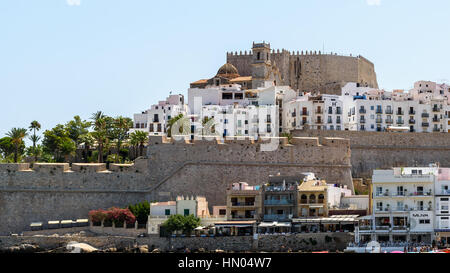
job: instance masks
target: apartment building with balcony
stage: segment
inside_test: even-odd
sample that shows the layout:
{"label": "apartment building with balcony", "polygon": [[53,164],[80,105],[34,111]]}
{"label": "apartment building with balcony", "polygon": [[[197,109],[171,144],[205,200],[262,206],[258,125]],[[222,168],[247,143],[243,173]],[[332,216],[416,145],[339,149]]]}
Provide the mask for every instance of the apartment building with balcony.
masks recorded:
{"label": "apartment building with balcony", "polygon": [[262,203],[263,221],[290,222],[292,218],[298,215],[298,187],[306,175],[294,176],[271,175],[267,184],[262,186]]}
{"label": "apartment building with balcony", "polygon": [[435,224],[436,240],[440,242],[444,245],[450,244],[450,180],[450,168],[439,168],[437,182],[436,180],[434,189],[435,195]]}
{"label": "apartment building with balcony", "polygon": [[136,131],[142,131],[147,132],[151,135],[167,135],[167,126],[168,122],[171,118],[176,116],[180,114],[187,115],[187,105],[184,104],[184,96],[180,94],[176,95],[170,95],[163,101],[159,101],[159,103],[151,106],[151,108],[145,111],[133,115],[133,128],[130,129],[130,133]]}
{"label": "apartment building with balcony", "polygon": [[240,182],[236,183],[233,183],[231,187],[227,189],[227,203],[226,210],[227,220],[232,221],[241,220],[239,221],[250,220],[260,220],[262,212],[261,195],[262,190],[260,186],[250,186],[245,182]]}
{"label": "apartment building with balcony", "polygon": [[435,206],[434,189],[439,167],[432,166],[430,167],[420,167],[394,168],[390,170],[374,170],[372,178],[372,184],[373,188],[372,197],[372,215],[367,217],[369,224],[360,226],[358,230],[358,240],[367,241],[373,240],[382,241],[391,241],[426,242],[431,243],[434,238],[434,210]]}
{"label": "apartment building with balcony", "polygon": [[289,130],[307,128],[321,130],[343,130],[343,102],[339,100],[339,96],[333,95],[325,95],[311,96],[310,94],[306,94],[286,103],[284,111],[285,128]]}

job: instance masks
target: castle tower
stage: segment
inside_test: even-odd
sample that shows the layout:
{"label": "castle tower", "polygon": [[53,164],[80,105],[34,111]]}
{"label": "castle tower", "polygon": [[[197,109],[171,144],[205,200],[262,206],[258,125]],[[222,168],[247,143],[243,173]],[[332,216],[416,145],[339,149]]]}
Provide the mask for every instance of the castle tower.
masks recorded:
{"label": "castle tower", "polygon": [[271,72],[270,48],[270,44],[265,42],[261,43],[253,43],[252,52],[253,52],[252,59],[252,88],[267,87],[275,84],[268,78]]}

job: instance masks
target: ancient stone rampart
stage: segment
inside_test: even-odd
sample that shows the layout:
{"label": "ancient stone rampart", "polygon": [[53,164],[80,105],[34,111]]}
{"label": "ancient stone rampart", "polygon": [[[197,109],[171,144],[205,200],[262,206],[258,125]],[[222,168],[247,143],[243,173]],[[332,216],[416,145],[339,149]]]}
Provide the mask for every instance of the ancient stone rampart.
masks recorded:
{"label": "ancient stone rampart", "polygon": [[450,135],[446,133],[421,133],[375,132],[337,131],[311,130],[297,130],[292,132],[294,136],[309,137],[336,137],[349,139],[352,155],[351,160],[353,177],[358,177],[371,178],[373,169],[407,166],[428,166],[429,164],[438,162],[443,167],[450,167]]}
{"label": "ancient stone rampart", "polygon": [[123,207],[143,200],[156,201],[172,200],[178,195],[202,195],[206,197],[210,207],[225,204],[225,190],[232,182],[245,181],[252,185],[264,183],[270,174],[294,175],[303,172],[313,172],[330,183],[340,183],[352,188],[349,140],[337,138],[292,138],[292,144],[288,144],[286,138],[280,138],[275,140],[279,145],[275,151],[263,151],[260,144],[266,144],[271,139],[260,139],[259,143],[248,139],[219,141],[172,141],[157,137],[151,137],[147,158],[139,158],[132,164],[111,164],[107,170],[105,164],[73,164],[63,163],[57,164],[35,163],[32,168],[27,164],[0,164],[0,214],[3,218],[0,222],[0,234],[14,233],[28,230],[31,222],[45,222],[57,219],[69,219],[86,218],[90,210],[115,206]]}

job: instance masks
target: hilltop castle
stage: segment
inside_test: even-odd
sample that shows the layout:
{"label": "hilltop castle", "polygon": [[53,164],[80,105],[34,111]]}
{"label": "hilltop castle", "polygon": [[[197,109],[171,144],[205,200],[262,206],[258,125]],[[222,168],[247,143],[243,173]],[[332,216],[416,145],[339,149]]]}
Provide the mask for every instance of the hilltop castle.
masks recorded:
{"label": "hilltop castle", "polygon": [[203,88],[208,85],[235,84],[240,84],[243,89],[255,89],[261,87],[266,87],[277,85],[289,86],[298,92],[309,92],[327,94],[340,94],[342,87],[349,82],[354,82],[363,87],[367,87],[378,88],[374,64],[368,60],[361,56],[344,56],[331,53],[327,54],[320,52],[313,51],[307,52],[291,52],[284,49],[276,51],[270,48],[270,43],[254,43],[250,52],[239,53],[228,52],[226,64],[220,68],[216,76],[210,79],[204,79],[191,83],[191,88]]}

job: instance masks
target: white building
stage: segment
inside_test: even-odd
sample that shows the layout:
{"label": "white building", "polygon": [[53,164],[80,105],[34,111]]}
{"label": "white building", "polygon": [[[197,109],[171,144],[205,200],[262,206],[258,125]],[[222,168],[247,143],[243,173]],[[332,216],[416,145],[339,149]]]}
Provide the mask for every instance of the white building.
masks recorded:
{"label": "white building", "polygon": [[370,225],[364,226],[360,226],[355,235],[358,234],[357,241],[367,241],[376,240],[380,242],[386,241],[395,242],[424,242],[431,243],[434,239],[434,224],[435,220],[434,215],[434,188],[438,173],[439,167],[420,167],[394,168],[390,170],[374,170],[372,178],[373,189],[372,198],[372,214],[370,217]]}
{"label": "white building", "polygon": [[130,131],[130,133],[139,130],[147,132],[151,135],[167,135],[167,124],[170,119],[180,114],[187,115],[187,107],[184,103],[184,96],[180,94],[177,95],[171,95],[164,101],[159,101],[159,103],[151,106],[151,108],[141,113],[134,114],[134,127]]}
{"label": "white building", "polygon": [[286,130],[300,129],[307,128],[321,130],[343,130],[343,101],[339,99],[339,96],[335,95],[324,95],[312,96],[309,94],[297,98],[290,101],[286,102],[283,109],[285,122],[284,126]]}
{"label": "white building", "polygon": [[450,194],[450,168],[440,168],[438,172],[438,178],[435,184],[434,190],[435,192],[435,202],[436,206],[435,213],[435,224],[436,240],[441,242],[443,244],[450,244],[450,200],[449,202]]}

